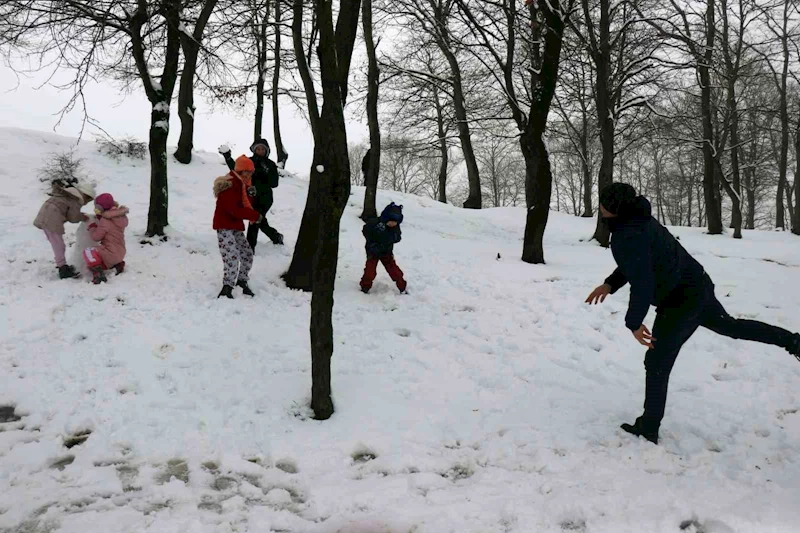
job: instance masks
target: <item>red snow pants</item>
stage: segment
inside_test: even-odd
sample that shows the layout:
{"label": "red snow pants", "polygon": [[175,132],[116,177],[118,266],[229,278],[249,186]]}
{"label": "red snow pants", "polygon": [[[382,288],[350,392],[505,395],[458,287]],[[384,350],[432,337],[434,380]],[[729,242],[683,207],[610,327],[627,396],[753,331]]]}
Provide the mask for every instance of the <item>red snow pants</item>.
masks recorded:
{"label": "red snow pants", "polygon": [[360,283],[361,288],[366,291],[370,289],[377,275],[377,266],[379,262],[382,263],[387,272],[391,278],[396,284],[398,288],[401,292],[405,291],[407,285],[402,271],[396,263],[393,255],[386,255],[388,256],[376,257],[368,256],[365,267],[364,274]]}

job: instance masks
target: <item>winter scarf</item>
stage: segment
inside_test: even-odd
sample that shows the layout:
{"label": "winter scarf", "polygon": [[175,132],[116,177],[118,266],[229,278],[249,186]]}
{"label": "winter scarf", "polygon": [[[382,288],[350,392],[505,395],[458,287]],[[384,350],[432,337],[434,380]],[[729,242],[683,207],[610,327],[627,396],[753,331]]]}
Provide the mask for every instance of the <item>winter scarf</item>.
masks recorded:
{"label": "winter scarf", "polygon": [[253,209],[247,192],[247,189],[252,186],[252,180],[248,178],[245,178],[234,171],[230,171],[228,175],[215,179],[213,190],[215,197],[218,197],[220,193],[230,188],[232,180],[238,180],[243,184],[242,191],[242,202],[244,207],[248,209]]}

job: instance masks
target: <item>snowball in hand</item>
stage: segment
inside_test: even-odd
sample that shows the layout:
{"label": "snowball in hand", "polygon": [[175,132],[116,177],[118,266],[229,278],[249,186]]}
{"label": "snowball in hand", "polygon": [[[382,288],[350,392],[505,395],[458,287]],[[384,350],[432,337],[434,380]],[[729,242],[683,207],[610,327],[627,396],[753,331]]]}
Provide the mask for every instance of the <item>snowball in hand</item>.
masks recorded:
{"label": "snowball in hand", "polygon": [[218,149],[219,153],[224,154],[229,152],[232,150],[226,145],[224,144],[218,147]]}

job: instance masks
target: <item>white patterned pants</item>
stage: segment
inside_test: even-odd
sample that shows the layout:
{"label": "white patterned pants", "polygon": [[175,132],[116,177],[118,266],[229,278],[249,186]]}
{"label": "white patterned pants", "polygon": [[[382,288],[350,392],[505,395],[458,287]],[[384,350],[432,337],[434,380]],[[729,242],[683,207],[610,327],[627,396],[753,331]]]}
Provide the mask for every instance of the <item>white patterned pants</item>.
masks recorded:
{"label": "white patterned pants", "polygon": [[240,231],[226,229],[222,230],[218,230],[218,241],[224,267],[224,285],[232,287],[236,286],[237,282],[241,281],[245,282],[249,280],[249,272],[253,263],[253,252],[251,247],[246,238],[244,231]]}

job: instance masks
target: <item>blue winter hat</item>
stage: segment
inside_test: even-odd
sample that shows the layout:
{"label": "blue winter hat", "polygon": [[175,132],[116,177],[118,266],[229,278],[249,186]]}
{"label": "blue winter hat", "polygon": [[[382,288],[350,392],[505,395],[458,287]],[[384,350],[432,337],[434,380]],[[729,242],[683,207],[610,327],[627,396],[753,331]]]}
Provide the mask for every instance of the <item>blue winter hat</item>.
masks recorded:
{"label": "blue winter hat", "polygon": [[384,222],[394,221],[398,223],[398,224],[402,223],[404,217],[402,213],[403,205],[397,205],[393,202],[384,208],[380,218]]}

